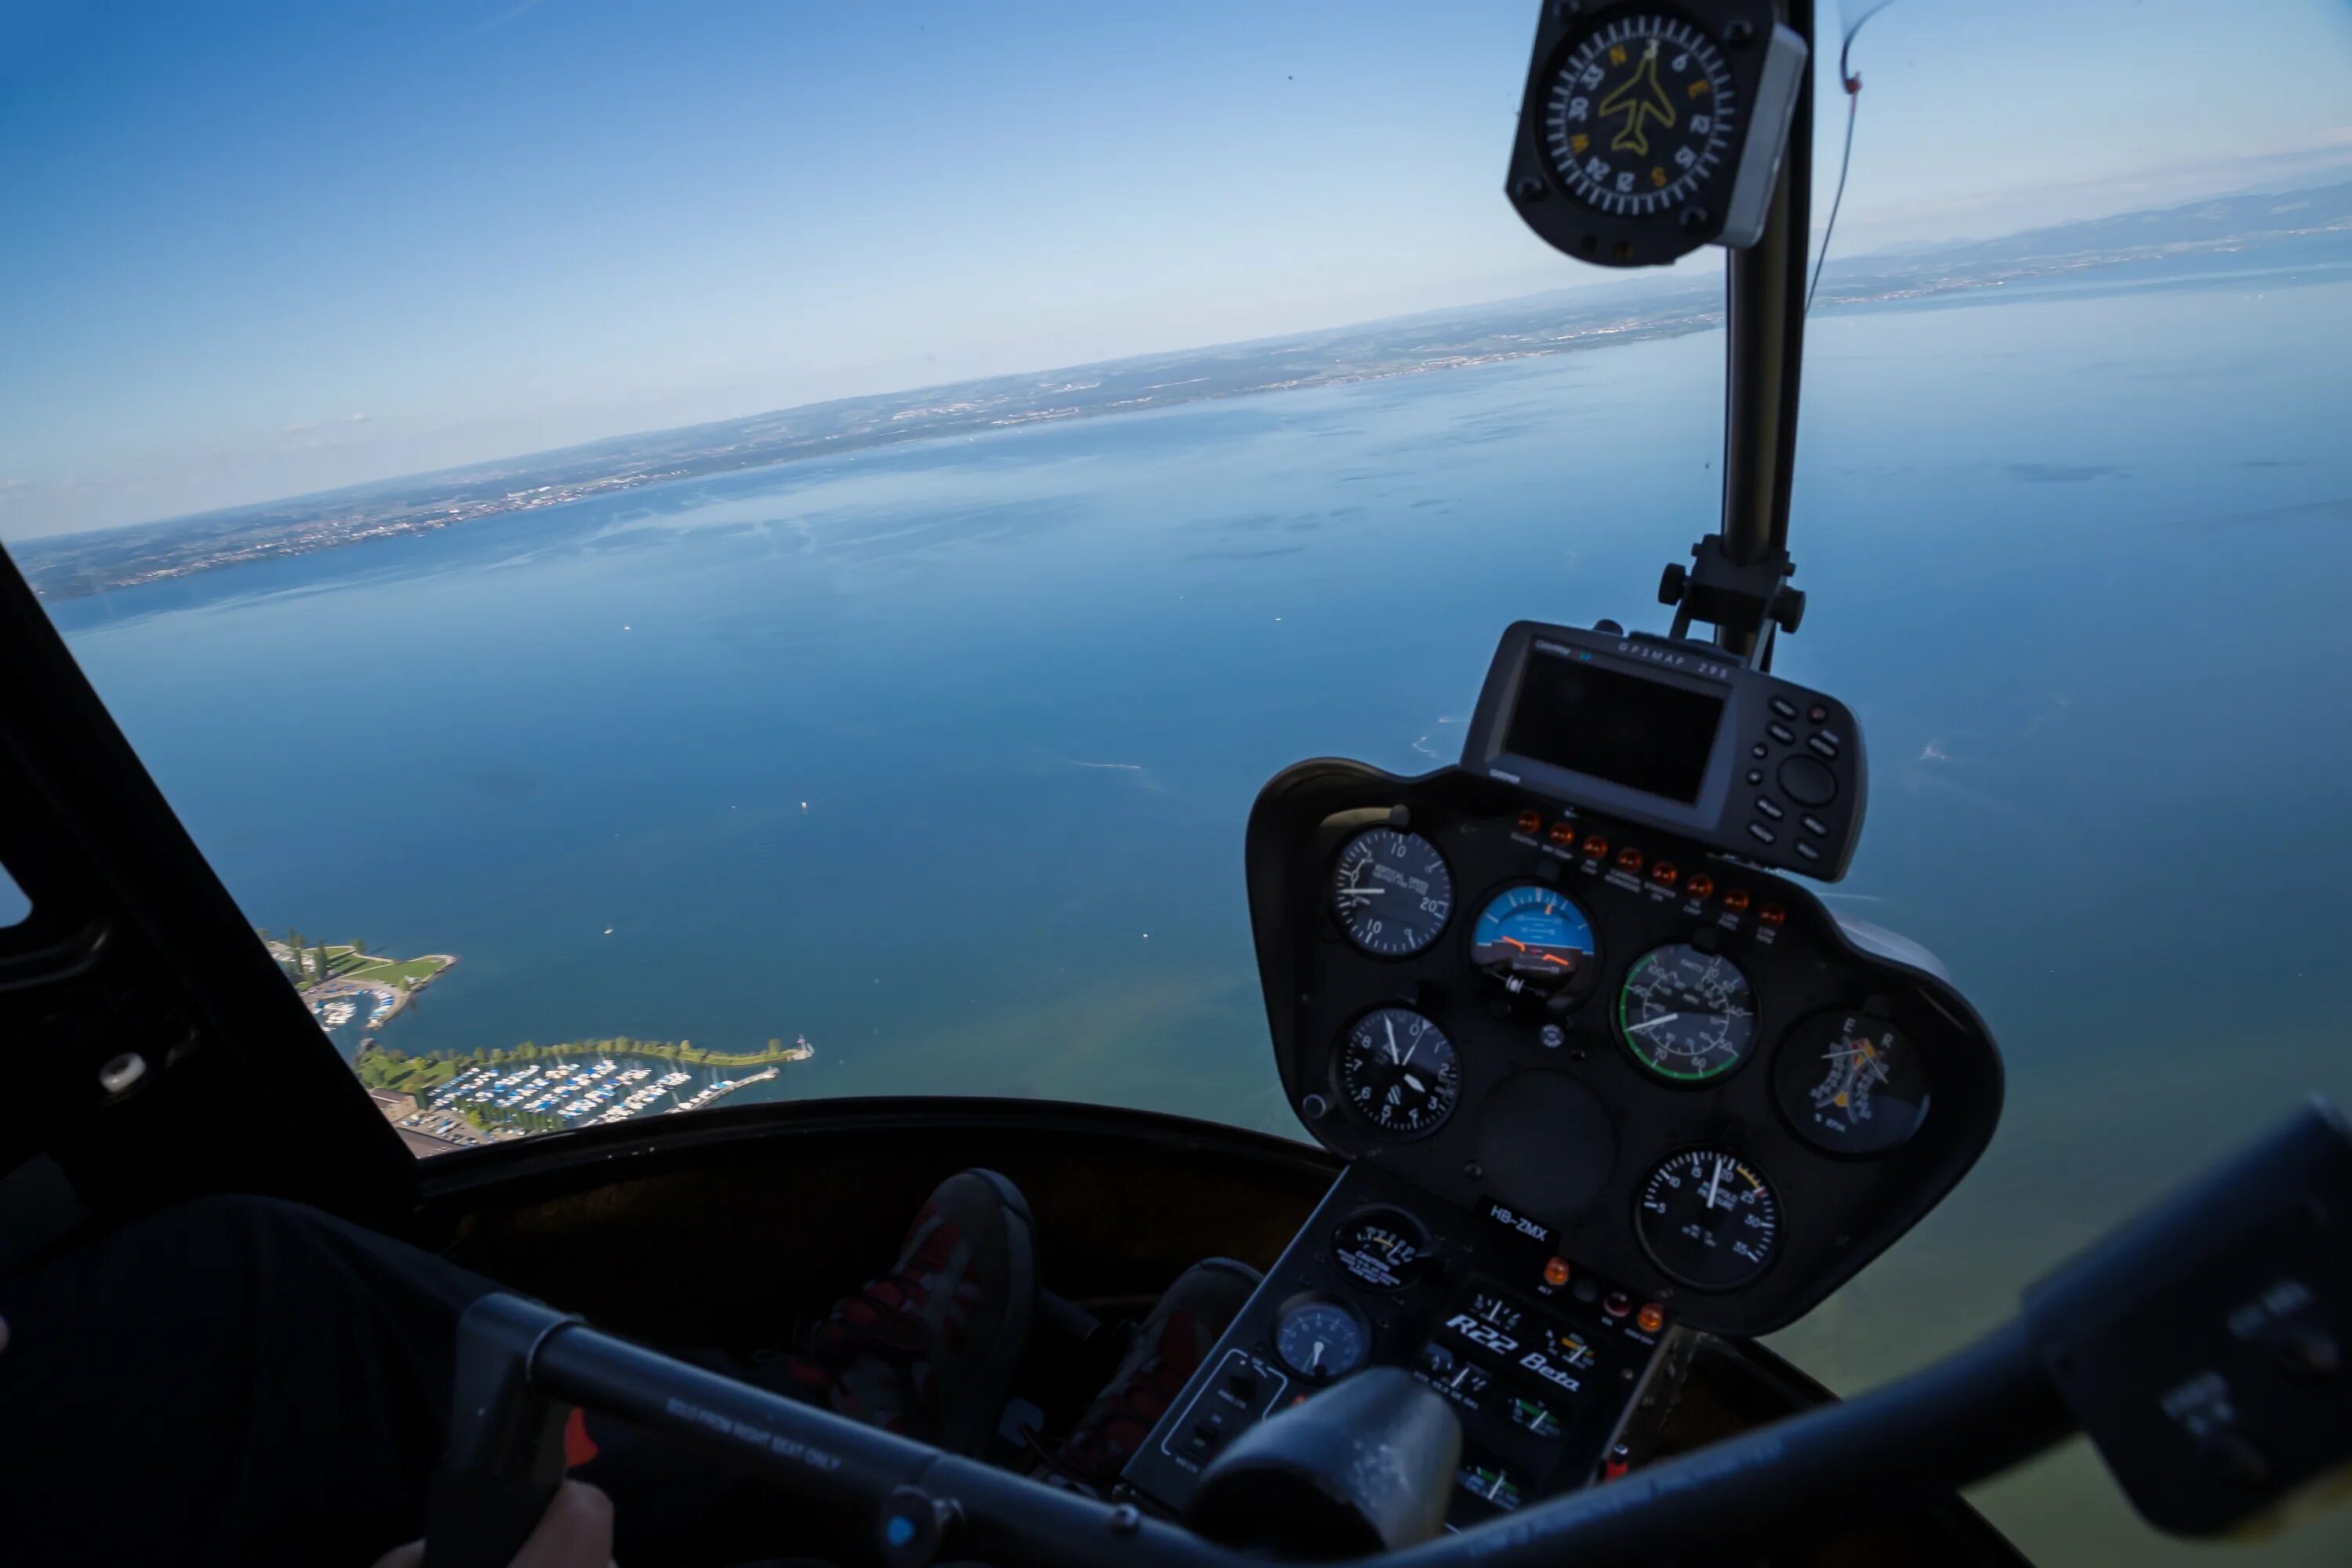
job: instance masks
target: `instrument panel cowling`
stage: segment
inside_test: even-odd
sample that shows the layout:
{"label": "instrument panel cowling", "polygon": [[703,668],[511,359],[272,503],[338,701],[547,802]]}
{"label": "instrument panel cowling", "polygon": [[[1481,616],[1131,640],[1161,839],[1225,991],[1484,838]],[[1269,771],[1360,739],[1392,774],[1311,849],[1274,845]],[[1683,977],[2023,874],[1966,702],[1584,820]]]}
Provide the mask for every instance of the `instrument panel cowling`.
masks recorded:
{"label": "instrument panel cowling", "polygon": [[[1454,1205],[1549,1228],[1565,1259],[1642,1291],[1691,1327],[1738,1336],[1768,1333],[1797,1320],[1900,1237],[1960,1181],[1990,1140],[2002,1100],[2002,1065],[1988,1028],[1922,948],[1891,933],[1838,920],[1802,885],[1661,832],[1528,795],[1452,766],[1410,779],[1349,760],[1297,763],[1266,784],[1251,812],[1244,854],[1255,942],[1278,1071],[1290,1103],[1317,1142],[1349,1161],[1371,1163]],[[1776,1054],[1796,1033],[1818,1042],[1823,1016],[1841,1012],[1879,1020],[1921,1057],[1928,1095],[1916,1129],[1895,1145],[1856,1155],[1797,1125],[1775,1090]],[[1768,1260],[1735,1288],[1702,1289],[1662,1266],[1636,1215],[1662,1172],[1688,1169],[1691,1152],[1727,1155],[1769,1184],[1754,1217]],[[1749,984],[1747,1054],[1671,1076],[1632,1048],[1620,997],[1636,963],[1666,950],[1726,957]],[[1410,829],[1445,856],[1453,904],[1442,931],[1408,956],[1374,953],[1350,939],[1332,904],[1332,868],[1351,836],[1378,826]],[[1489,899],[1531,882],[1559,889],[1590,915],[1597,983],[1540,1006],[1472,962],[1472,927]],[[1342,1089],[1339,1061],[1352,1025],[1395,1007],[1423,1015],[1451,1046],[1444,1111],[1382,1126]]]}

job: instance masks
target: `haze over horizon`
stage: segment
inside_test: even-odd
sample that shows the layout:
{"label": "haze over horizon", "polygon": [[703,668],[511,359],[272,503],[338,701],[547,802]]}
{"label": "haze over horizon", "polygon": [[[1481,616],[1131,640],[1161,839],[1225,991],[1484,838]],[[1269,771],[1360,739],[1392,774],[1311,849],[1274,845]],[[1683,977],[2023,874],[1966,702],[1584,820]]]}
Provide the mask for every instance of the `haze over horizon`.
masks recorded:
{"label": "haze over horizon", "polygon": [[[1411,5],[1138,13],[1051,5],[986,19],[927,15],[914,26],[869,11],[688,16],[612,0],[444,0],[394,15],[268,7],[226,18],[35,4],[0,21],[0,191],[16,238],[0,265],[0,395],[18,415],[0,435],[0,537],[20,539],[163,519],[813,402],[1274,336],[1617,279],[1564,263],[1522,229],[1497,192],[1532,13],[1518,0],[1428,13]],[[2231,108],[2240,81],[2210,68],[2206,9],[2106,0],[2054,14],[2012,0],[1960,11],[1913,0],[1875,17],[1856,48],[1866,88],[1838,254],[1983,235],[2310,176],[2352,159],[2352,123],[2336,86],[2352,57],[2352,13],[2326,0],[2283,0],[2267,15],[2263,115]],[[1824,44],[1818,164],[1833,178],[1843,100]]]}

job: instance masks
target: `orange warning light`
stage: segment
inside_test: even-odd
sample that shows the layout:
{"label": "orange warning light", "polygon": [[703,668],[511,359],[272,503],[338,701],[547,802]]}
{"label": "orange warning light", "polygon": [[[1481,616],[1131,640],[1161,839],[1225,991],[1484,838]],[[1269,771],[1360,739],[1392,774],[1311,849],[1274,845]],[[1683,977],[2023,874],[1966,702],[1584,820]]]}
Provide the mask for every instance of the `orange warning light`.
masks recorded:
{"label": "orange warning light", "polygon": [[1712,878],[1704,873],[1693,874],[1685,887],[1692,897],[1703,900],[1712,895],[1714,889]]}
{"label": "orange warning light", "polygon": [[1541,814],[1531,809],[1520,812],[1516,819],[1518,832],[1533,835],[1540,830],[1542,824]]}
{"label": "orange warning light", "polygon": [[1547,1261],[1543,1273],[1546,1283],[1555,1288],[1565,1286],[1570,1278],[1570,1268],[1565,1259],[1556,1256]]}
{"label": "orange warning light", "polygon": [[1606,837],[1597,835],[1586,837],[1582,845],[1583,853],[1589,857],[1597,858],[1607,855],[1609,846]]}
{"label": "orange warning light", "polygon": [[1726,910],[1736,912],[1747,910],[1750,900],[1749,895],[1745,889],[1732,889],[1726,890],[1723,896],[1723,903]]}
{"label": "orange warning light", "polygon": [[1637,1326],[1644,1332],[1655,1333],[1664,1326],[1665,1314],[1662,1307],[1654,1302],[1645,1304],[1640,1309],[1636,1318]]}

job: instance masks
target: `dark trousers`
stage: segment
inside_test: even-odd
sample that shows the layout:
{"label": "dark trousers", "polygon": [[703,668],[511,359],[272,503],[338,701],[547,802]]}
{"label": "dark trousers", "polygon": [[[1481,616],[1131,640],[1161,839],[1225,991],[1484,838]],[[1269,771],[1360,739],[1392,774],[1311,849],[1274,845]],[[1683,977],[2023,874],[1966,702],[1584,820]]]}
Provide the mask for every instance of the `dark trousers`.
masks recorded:
{"label": "dark trousers", "polygon": [[[247,1196],[197,1199],[141,1220],[0,1286],[9,1340],[0,1357],[0,1562],[19,1568],[39,1563],[372,1563],[379,1553],[422,1534],[425,1500],[445,1433],[456,1322],[470,1301],[500,1287],[443,1259],[298,1205]],[[614,1496],[622,1562],[695,1560],[715,1550],[697,1539],[754,1521],[759,1500],[730,1476],[628,1430],[591,1426],[600,1457],[575,1472]]]}

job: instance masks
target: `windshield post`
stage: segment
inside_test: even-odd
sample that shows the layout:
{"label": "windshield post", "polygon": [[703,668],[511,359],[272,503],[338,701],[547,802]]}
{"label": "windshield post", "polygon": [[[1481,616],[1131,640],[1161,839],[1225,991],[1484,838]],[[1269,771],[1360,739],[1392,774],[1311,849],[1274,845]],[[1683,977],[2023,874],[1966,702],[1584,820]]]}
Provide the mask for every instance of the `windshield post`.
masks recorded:
{"label": "windshield post", "polygon": [[[1786,548],[1801,376],[1806,273],[1809,252],[1814,20],[1813,0],[1781,0],[1784,18],[1807,42],[1809,56],[1765,232],[1755,247],[1727,253],[1727,369],[1723,495],[1719,548],[1732,566],[1754,566]],[[1720,624],[1715,632],[1718,645],[1745,658],[1753,650],[1759,629]]]}

